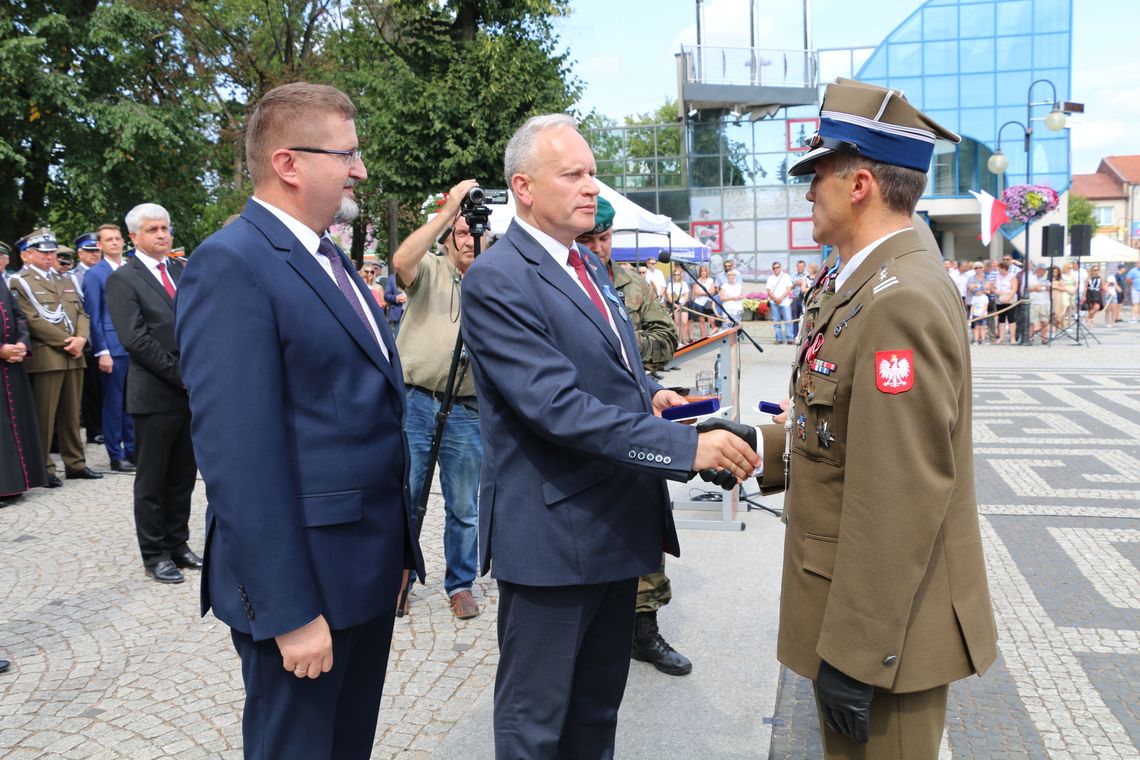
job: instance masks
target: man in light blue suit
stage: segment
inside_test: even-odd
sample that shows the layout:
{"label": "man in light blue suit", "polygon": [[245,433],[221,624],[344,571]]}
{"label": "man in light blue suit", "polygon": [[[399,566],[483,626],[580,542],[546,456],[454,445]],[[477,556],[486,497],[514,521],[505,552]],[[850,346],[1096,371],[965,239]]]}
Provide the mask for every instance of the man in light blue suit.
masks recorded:
{"label": "man in light blue suit", "polygon": [[210,237],[193,253],[179,286],[176,311],[182,374],[190,393],[193,442],[208,501],[202,605],[231,627],[246,687],[243,735],[246,758],[368,758],[371,754],[402,571],[408,567],[423,575],[421,554],[411,532],[407,445],[402,432],[406,393],[394,343],[373,296],[326,231],[335,220],[347,222],[357,215],[353,186],[367,177],[354,126],[355,107],[345,94],[331,87],[297,82],[274,89],[263,97],[247,125],[246,152],[255,193],[238,219]]}
{"label": "man in light blue suit", "polygon": [[659,568],[662,550],[680,554],[664,479],[688,480],[696,470],[724,469],[740,480],[752,473],[760,459],[743,440],[727,430],[703,431],[660,419],[659,412],[684,400],[646,376],[629,319],[601,262],[574,239],[594,226],[597,191],[593,154],[567,115],[533,117],[514,134],[506,149],[505,172],[519,211],[504,237],[473,263],[464,279],[462,334],[470,352],[479,400],[484,455],[479,508],[481,569],[498,580],[500,660],[496,679],[494,719],[496,755],[500,760],[561,757],[588,760],[612,757],[618,711],[628,675],[637,577]]}
{"label": "man in light blue suit", "polygon": [[102,432],[112,471],[133,472],[135,468],[134,427],[132,417],[126,413],[124,404],[126,380],[130,361],[129,354],[122,344],[112,322],[105,295],[106,279],[122,265],[124,242],[120,228],[116,225],[108,223],[100,226],[95,233],[86,233],[74,242],[80,251],[92,235],[103,255],[100,261],[87,270],[83,282],[84,307],[90,318],[92,351],[103,380],[102,391]]}

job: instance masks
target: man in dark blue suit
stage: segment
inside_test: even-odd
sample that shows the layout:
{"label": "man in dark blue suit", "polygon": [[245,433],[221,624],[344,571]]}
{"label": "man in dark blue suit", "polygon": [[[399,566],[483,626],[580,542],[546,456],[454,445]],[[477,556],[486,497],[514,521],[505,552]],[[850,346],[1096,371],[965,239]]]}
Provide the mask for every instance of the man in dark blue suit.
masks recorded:
{"label": "man in dark blue suit", "polygon": [[498,634],[501,654],[495,689],[495,755],[501,760],[540,758],[609,759],[613,754],[617,715],[628,674],[637,577],[659,568],[662,550],[680,554],[664,479],[688,480],[694,471],[717,468],[743,480],[759,465],[755,451],[727,429],[704,432],[659,418],[660,411],[684,400],[646,376],[628,316],[597,256],[575,245],[577,235],[594,228],[597,190],[594,157],[569,116],[532,117],[512,138],[506,150],[505,172],[519,211],[504,237],[473,263],[464,279],[462,333],[470,351],[479,398],[484,455],[479,508],[481,571],[491,568],[500,590]]}
{"label": "man in dark blue suit", "polygon": [[325,230],[335,221],[350,221],[357,213],[352,186],[367,177],[354,126],[355,107],[345,94],[328,86],[297,83],[275,88],[262,99],[247,124],[246,153],[255,192],[240,218],[213,235],[194,252],[178,290],[177,327],[193,415],[193,440],[208,499],[202,605],[231,627],[246,686],[243,738],[246,758],[368,758],[371,753],[402,572],[409,567],[423,575],[421,555],[410,530],[407,447],[402,432],[406,396],[394,343],[372,295]]}
{"label": "man in dark blue suit", "polygon": [[[130,472],[135,471],[134,428],[131,416],[125,412],[124,399],[126,377],[129,364],[129,354],[120,341],[111,319],[105,296],[106,279],[122,265],[124,242],[120,228],[113,224],[103,224],[92,234],[103,255],[101,260],[90,268],[84,277],[83,288],[84,307],[90,318],[92,352],[103,379],[102,390],[102,432],[112,471]],[[79,250],[86,241],[79,238],[76,243]]]}

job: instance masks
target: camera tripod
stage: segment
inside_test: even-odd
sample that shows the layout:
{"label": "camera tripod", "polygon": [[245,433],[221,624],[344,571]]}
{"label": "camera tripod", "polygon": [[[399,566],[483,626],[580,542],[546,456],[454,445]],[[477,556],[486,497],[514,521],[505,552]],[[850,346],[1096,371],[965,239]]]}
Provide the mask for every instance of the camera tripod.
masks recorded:
{"label": "camera tripod", "polygon": [[[439,459],[439,453],[448,418],[454,405],[456,390],[461,385],[469,367],[469,361],[460,329],[457,335],[452,355],[443,396],[436,417],[427,462],[418,500],[414,512],[413,533],[417,543],[421,535],[423,522],[426,514],[430,488]],[[474,259],[481,254],[481,238],[487,231],[491,210],[482,204],[486,198],[484,190],[476,186],[470,189],[461,206],[461,214],[467,222],[473,239]],[[409,595],[414,584],[414,576],[406,569],[396,610],[397,618],[404,615]]]}

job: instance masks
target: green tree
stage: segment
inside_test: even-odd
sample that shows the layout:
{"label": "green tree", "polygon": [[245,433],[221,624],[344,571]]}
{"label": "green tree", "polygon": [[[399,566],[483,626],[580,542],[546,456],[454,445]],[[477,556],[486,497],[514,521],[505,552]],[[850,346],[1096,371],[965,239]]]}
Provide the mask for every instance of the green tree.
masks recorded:
{"label": "green tree", "polygon": [[566,111],[577,98],[580,87],[570,76],[566,56],[556,54],[551,18],[566,12],[567,0],[464,0],[427,4],[410,0],[367,0],[355,3],[348,13],[349,25],[337,53],[346,64],[337,77],[359,106],[358,126],[371,179],[359,194],[366,218],[385,219],[388,202],[399,202],[404,210],[401,219],[418,219],[419,205],[428,194],[447,189],[463,178],[474,177],[490,188],[505,186],[501,161],[508,138],[525,119],[537,113]]}
{"label": "green tree", "polygon": [[178,45],[155,16],[124,3],[98,3],[93,0],[47,0],[8,5],[0,13],[0,189],[7,201],[0,215],[0,238],[12,240],[40,224],[51,225],[64,240],[111,219],[121,221],[127,209],[143,200],[161,203],[171,210],[179,236],[193,244],[201,233],[196,222],[208,201],[212,180],[204,159],[208,143],[200,118],[201,106],[198,85],[185,69]]}
{"label": "green tree", "polygon": [[1097,224],[1094,214],[1093,205],[1089,199],[1071,192],[1070,191],[1068,201],[1068,227],[1070,230],[1077,225],[1089,225],[1093,227],[1095,232]]}

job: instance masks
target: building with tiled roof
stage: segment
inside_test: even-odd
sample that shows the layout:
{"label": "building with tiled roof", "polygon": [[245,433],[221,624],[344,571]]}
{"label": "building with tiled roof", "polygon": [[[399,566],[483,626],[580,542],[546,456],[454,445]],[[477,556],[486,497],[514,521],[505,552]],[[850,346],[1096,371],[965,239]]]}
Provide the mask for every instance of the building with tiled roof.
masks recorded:
{"label": "building with tiled roof", "polygon": [[1097,223],[1096,233],[1106,235],[1140,249],[1140,155],[1110,156],[1103,158],[1094,174],[1072,175],[1071,193],[1086,197],[1092,202]]}

